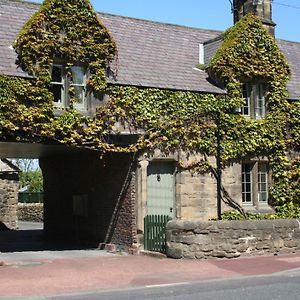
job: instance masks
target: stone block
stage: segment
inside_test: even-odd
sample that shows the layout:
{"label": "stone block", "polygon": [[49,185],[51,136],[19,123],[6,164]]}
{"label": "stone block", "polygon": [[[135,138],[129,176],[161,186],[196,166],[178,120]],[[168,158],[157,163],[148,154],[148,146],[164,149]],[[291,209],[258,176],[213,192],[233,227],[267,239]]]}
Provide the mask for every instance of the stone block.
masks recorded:
{"label": "stone block", "polygon": [[264,242],[260,242],[256,243],[256,249],[261,250],[271,249],[273,245],[272,244],[272,243],[268,241],[268,242],[266,241]]}
{"label": "stone block", "polygon": [[224,251],[219,250],[216,250],[212,251],[212,257],[222,258],[226,257],[226,252]]}
{"label": "stone block", "polygon": [[182,235],[176,239],[176,242],[180,242],[181,243],[191,245],[189,244],[194,244],[195,242],[195,236]]}
{"label": "stone block", "polygon": [[214,248],[212,244],[208,245],[204,245],[200,246],[200,250],[203,252],[208,253],[206,252],[210,252],[214,250]]}
{"label": "stone block", "polygon": [[225,229],[229,229],[236,228],[237,222],[239,221],[216,221],[216,226],[220,229],[224,230]]}
{"label": "stone block", "polygon": [[191,252],[187,250],[185,250],[184,252],[183,250],[182,256],[187,259],[195,259],[195,253],[193,252]]}
{"label": "stone block", "polygon": [[198,234],[194,236],[196,237],[195,238],[194,242],[195,244],[204,245],[211,244],[212,240],[210,235],[204,234]]}
{"label": "stone block", "polygon": [[206,221],[202,221],[196,220],[198,221],[194,221],[196,228],[196,229],[205,230],[210,228],[210,223],[212,222]]}
{"label": "stone block", "polygon": [[224,257],[229,258],[236,258],[241,256],[241,253],[237,252],[233,252],[235,253],[226,253],[226,256]]}
{"label": "stone block", "polygon": [[197,252],[196,254],[195,252],[195,258],[198,259],[205,259],[206,258],[205,254],[201,252]]}
{"label": "stone block", "polygon": [[255,226],[256,229],[261,231],[272,230],[274,229],[274,221],[277,221],[275,220],[256,220],[251,222],[256,225]]}
{"label": "stone block", "polygon": [[273,247],[277,249],[285,247],[284,246],[284,241],[282,239],[278,238],[274,239],[271,240],[273,244]]}
{"label": "stone block", "polygon": [[175,243],[168,243],[167,241],[167,246],[166,253],[168,257],[176,259],[179,259],[183,257],[183,249],[181,244]]}
{"label": "stone block", "polygon": [[222,243],[224,244],[220,244],[218,247],[218,250],[222,250],[228,252],[232,252],[232,246],[228,243]]}
{"label": "stone block", "polygon": [[278,227],[282,229],[283,228],[288,228],[286,229],[295,228],[299,228],[299,222],[295,219],[277,219],[279,220],[274,220],[274,227],[277,228],[278,228]]}
{"label": "stone block", "polygon": [[247,251],[248,249],[248,245],[246,244],[241,244],[237,246],[236,245],[236,250],[239,252],[243,252],[243,253]]}
{"label": "stone block", "polygon": [[200,251],[201,246],[196,244],[191,244],[193,245],[190,245],[188,249],[190,249],[188,250],[192,252],[196,252]]}
{"label": "stone block", "polygon": [[299,247],[299,241],[295,240],[289,240],[291,241],[286,241],[284,242],[284,246],[288,248],[292,248]]}
{"label": "stone block", "polygon": [[300,229],[295,229],[292,235],[293,239],[297,239],[300,240]]}

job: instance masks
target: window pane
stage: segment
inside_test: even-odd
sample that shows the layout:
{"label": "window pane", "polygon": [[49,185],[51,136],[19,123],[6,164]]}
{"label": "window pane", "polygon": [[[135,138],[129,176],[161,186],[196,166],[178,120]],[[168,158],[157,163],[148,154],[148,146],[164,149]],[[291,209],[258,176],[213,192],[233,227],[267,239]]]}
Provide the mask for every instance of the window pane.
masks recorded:
{"label": "window pane", "polygon": [[263,85],[262,84],[258,84],[257,86],[256,84],[256,92],[254,96],[255,113],[255,117],[258,119],[260,119],[264,117],[265,115],[265,105],[266,107],[265,98],[265,90]]}
{"label": "window pane", "polygon": [[252,203],[252,165],[250,164],[242,164],[242,202],[245,203]]}
{"label": "window pane", "polygon": [[51,75],[52,85],[51,90],[53,94],[55,106],[60,107],[61,107],[64,101],[63,96],[64,95],[63,90],[64,86],[63,71],[63,66],[61,65],[53,65],[52,67],[52,71]]}
{"label": "window pane", "polygon": [[268,165],[265,163],[259,163],[258,168],[258,201],[263,202],[267,202],[268,198]]}
{"label": "window pane", "polygon": [[76,104],[79,106],[84,106],[85,104],[85,68],[80,66],[73,66],[72,68],[71,66],[71,72],[70,85],[73,89],[74,93],[75,106]]}
{"label": "window pane", "polygon": [[80,86],[74,86],[74,93],[75,103],[79,104],[83,104],[84,102],[84,87]]}
{"label": "window pane", "polygon": [[250,102],[251,90],[251,86],[248,84],[244,84],[243,89],[243,97],[245,98],[245,102],[243,106],[241,107],[241,111],[242,115],[250,115]]}
{"label": "window pane", "polygon": [[54,102],[57,103],[61,103],[63,102],[62,97],[62,85],[56,84],[52,84],[52,91],[54,98]]}
{"label": "window pane", "polygon": [[62,76],[63,78],[62,71],[62,66],[58,65],[53,65],[52,68],[51,81],[53,82],[57,82],[61,83],[62,81]]}
{"label": "window pane", "polygon": [[83,85],[84,83],[85,69],[82,67],[78,66],[74,66],[72,67],[71,68],[71,83],[74,84]]}

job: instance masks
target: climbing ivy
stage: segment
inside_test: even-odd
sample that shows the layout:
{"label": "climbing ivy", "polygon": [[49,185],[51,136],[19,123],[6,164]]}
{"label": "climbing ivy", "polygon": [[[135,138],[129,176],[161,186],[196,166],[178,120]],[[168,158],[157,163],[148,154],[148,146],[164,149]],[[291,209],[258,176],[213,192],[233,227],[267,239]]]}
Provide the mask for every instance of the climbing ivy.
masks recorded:
{"label": "climbing ivy", "polygon": [[[0,76],[0,107],[1,139],[51,141],[84,147],[94,148],[100,151],[131,152],[146,150],[160,149],[166,153],[181,149],[188,154],[201,154],[201,158],[188,165],[180,164],[185,168],[191,168],[202,173],[215,171],[215,166],[208,161],[207,157],[220,155],[222,168],[233,161],[255,156],[268,157],[272,166],[274,185],[272,195],[279,205],[290,201],[297,202],[299,198],[299,157],[295,159],[288,159],[288,150],[299,150],[299,102],[288,103],[286,84],[289,78],[290,70],[273,37],[269,35],[258,18],[250,14],[224,33],[222,45],[208,67],[210,76],[227,89],[227,95],[219,95],[126,86],[106,85],[106,68],[117,52],[116,45],[87,0],[45,0],[36,14],[32,16],[18,36],[14,46],[18,55],[18,63],[32,78],[24,79],[5,76]],[[55,60],[65,61],[67,66],[82,64],[89,68],[88,92],[98,96],[102,93],[109,95],[109,100],[98,107],[95,118],[82,117],[72,106],[59,117],[53,115],[53,96],[50,90],[51,66]],[[264,82],[267,87],[268,114],[264,120],[249,120],[234,112],[245,101],[241,92],[243,82]],[[122,146],[118,146],[113,139],[125,129],[137,138]]]}
{"label": "climbing ivy", "polygon": [[5,76],[0,75],[0,132],[1,140],[32,141],[48,140],[52,138],[54,131],[51,127],[53,121],[52,110],[51,94],[47,88],[37,88],[35,84],[35,80]]}
{"label": "climbing ivy", "polygon": [[291,167],[295,165],[294,161],[288,159],[287,154],[289,150],[299,148],[299,103],[292,104],[287,101],[288,96],[286,84],[289,79],[290,70],[283,55],[277,45],[273,37],[269,35],[259,19],[254,14],[249,14],[233,27],[224,33],[224,42],[210,63],[210,74],[220,82],[225,85],[228,90],[228,96],[239,105],[243,104],[242,93],[242,84],[248,82],[260,82],[267,85],[267,117],[263,120],[243,120],[243,125],[239,123],[238,127],[243,136],[248,136],[246,146],[236,140],[235,149],[236,153],[247,155],[268,157],[271,164],[274,183],[272,194],[278,205],[290,201],[299,201],[295,195],[295,190],[300,190],[299,181],[294,181],[295,185],[291,184]]}
{"label": "climbing ivy", "polygon": [[88,86],[94,92],[102,92],[106,86],[106,69],[108,62],[116,55],[116,46],[109,33],[96,14],[88,0],[45,0],[38,10],[29,20],[25,25],[17,38],[14,47],[18,55],[19,63],[22,68],[30,74],[35,76],[37,86],[42,86],[49,85],[51,80],[50,73],[50,67],[55,59],[66,61],[69,67],[75,64],[82,64],[89,67],[89,77]]}
{"label": "climbing ivy", "polygon": [[50,88],[51,76],[51,67],[54,62],[65,63],[68,74],[72,65],[82,65],[88,67],[89,78],[87,84],[87,95],[92,94],[97,97],[105,91],[107,85],[106,80],[107,65],[117,53],[116,46],[109,33],[99,19],[88,0],[45,0],[38,10],[27,22],[19,34],[14,44],[18,57],[18,63],[21,68],[30,75],[30,78],[24,79],[1,75],[0,104],[5,109],[1,110],[0,121],[2,126],[0,133],[2,139],[13,138],[17,140],[36,140],[41,141],[50,140],[62,143],[81,145],[84,133],[84,129],[91,121],[79,114],[73,107],[74,99],[74,94],[71,87],[69,91],[70,107],[59,117],[53,117],[53,95]]}

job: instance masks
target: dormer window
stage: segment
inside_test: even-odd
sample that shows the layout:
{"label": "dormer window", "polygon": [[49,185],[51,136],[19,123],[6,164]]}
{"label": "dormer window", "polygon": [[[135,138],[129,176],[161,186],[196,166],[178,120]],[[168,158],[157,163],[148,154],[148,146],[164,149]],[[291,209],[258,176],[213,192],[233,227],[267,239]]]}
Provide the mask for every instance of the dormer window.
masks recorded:
{"label": "dormer window", "polygon": [[262,119],[265,117],[266,111],[266,103],[265,96],[266,90],[265,85],[260,83],[254,84],[246,83],[243,87],[243,97],[245,98],[245,102],[243,106],[240,108],[241,114],[252,119]]}
{"label": "dormer window", "polygon": [[51,79],[52,91],[54,98],[54,104],[55,108],[61,109],[65,109],[69,107],[72,100],[75,108],[79,110],[87,110],[86,80],[86,68],[82,66],[75,66],[67,67],[61,64],[53,64],[51,74]]}

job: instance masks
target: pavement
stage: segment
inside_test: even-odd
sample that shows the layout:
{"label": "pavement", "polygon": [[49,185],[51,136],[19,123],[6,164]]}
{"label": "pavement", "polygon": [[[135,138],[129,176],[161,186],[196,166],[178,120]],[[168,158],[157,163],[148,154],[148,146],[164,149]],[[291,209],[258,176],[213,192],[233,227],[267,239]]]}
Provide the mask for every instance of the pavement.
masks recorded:
{"label": "pavement", "polygon": [[129,255],[122,253],[115,254],[93,249],[66,249],[64,247],[59,250],[40,250],[36,251],[26,250],[10,252],[6,251],[0,252],[0,299],[16,299],[20,297],[27,299],[34,296],[45,297],[103,290],[132,288],[167,285],[172,285],[204,281],[205,280],[239,278],[251,276],[257,276],[295,270],[300,268],[300,253],[285,255],[252,257],[232,259],[186,260],[176,260],[163,257],[153,257],[142,255]]}

